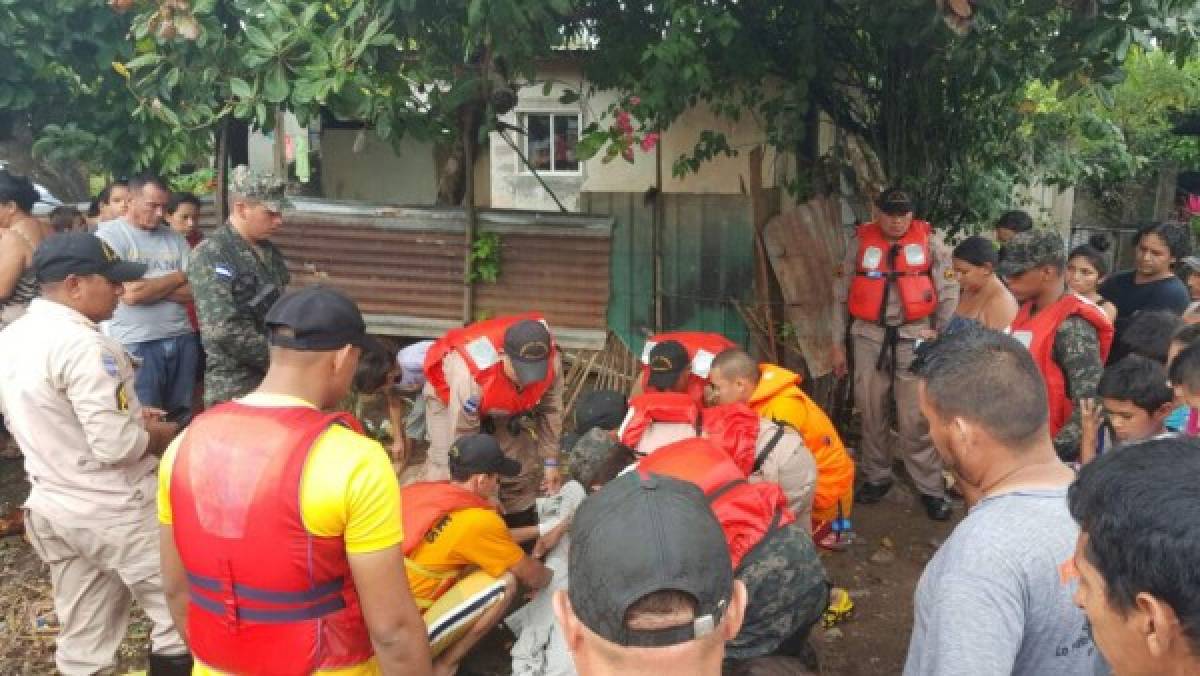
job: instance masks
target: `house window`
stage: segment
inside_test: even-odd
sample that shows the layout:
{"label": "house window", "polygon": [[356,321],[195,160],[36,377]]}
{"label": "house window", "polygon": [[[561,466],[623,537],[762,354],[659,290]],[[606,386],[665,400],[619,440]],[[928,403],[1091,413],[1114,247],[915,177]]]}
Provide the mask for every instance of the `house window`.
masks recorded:
{"label": "house window", "polygon": [[527,113],[522,116],[526,132],[525,152],[530,164],[535,169],[540,172],[578,172],[580,167],[576,155],[576,146],[579,138],[580,114]]}

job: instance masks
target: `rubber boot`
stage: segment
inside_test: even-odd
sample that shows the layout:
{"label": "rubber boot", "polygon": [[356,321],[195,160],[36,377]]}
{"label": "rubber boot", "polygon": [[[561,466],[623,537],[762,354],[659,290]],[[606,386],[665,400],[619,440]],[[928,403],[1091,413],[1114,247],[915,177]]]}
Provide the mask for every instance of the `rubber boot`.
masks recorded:
{"label": "rubber boot", "polygon": [[163,655],[150,653],[148,657],[148,665],[147,676],[190,676],[193,664],[192,656],[188,653],[177,655]]}

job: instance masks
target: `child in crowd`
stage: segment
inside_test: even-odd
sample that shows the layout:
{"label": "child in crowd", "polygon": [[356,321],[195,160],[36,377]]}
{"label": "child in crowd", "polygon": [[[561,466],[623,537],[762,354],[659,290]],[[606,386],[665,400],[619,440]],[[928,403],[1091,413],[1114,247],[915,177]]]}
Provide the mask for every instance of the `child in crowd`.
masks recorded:
{"label": "child in crowd", "polygon": [[1175,397],[1166,377],[1166,373],[1162,365],[1150,359],[1134,354],[1106,368],[1098,386],[1098,394],[1106,422],[1102,438],[1100,409],[1095,400],[1084,400],[1081,404],[1081,414],[1083,418],[1080,462],[1084,465],[1109,447],[1117,447],[1150,439],[1165,434],[1164,421],[1172,410]]}
{"label": "child in crowd", "polygon": [[[1179,316],[1173,312],[1160,310],[1138,312],[1129,322],[1124,332],[1120,337],[1121,346],[1125,354],[1134,354],[1145,357],[1165,366],[1172,338],[1183,324]],[[1109,364],[1115,363],[1116,359],[1110,358]]]}
{"label": "child in crowd", "polygon": [[83,232],[87,231],[87,221],[83,213],[74,207],[62,205],[54,208],[48,215],[48,221],[56,233],[75,231],[79,231]]}
{"label": "child in crowd", "polygon": [[1183,313],[1183,320],[1188,323],[1200,322],[1200,256],[1188,256],[1180,261],[1179,272],[1188,289],[1191,302]]}
{"label": "child in crowd", "polygon": [[[1189,436],[1196,436],[1200,431],[1200,416],[1196,410],[1177,399],[1177,407],[1167,419],[1165,425],[1168,431],[1183,433]],[[1200,340],[1200,323],[1185,323],[1173,336],[1169,345],[1166,366],[1168,373],[1175,359],[1184,349]]]}
{"label": "child in crowd", "polygon": [[184,236],[193,249],[204,237],[198,227],[198,222],[200,207],[200,201],[195,195],[186,192],[172,193],[165,210],[165,219],[172,229]]}
{"label": "child in crowd", "polygon": [[1193,410],[1185,430],[1189,436],[1197,436],[1197,431],[1196,409],[1200,409],[1200,341],[1194,341],[1179,352],[1172,361],[1169,370],[1170,383],[1173,387],[1178,400]]}
{"label": "child in crowd", "polygon": [[1103,253],[1108,247],[1108,240],[1103,237],[1094,237],[1087,243],[1070,250],[1067,263],[1067,283],[1069,288],[1079,296],[1098,305],[1108,317],[1110,321],[1115,320],[1117,312],[1115,306],[1100,295],[1098,289],[1108,274],[1108,263]]}

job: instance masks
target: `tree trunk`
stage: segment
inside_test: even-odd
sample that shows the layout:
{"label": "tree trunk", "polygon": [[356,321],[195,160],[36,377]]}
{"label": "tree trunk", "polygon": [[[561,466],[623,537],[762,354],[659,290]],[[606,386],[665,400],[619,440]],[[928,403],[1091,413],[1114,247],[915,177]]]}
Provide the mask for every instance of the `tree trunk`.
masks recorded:
{"label": "tree trunk", "polygon": [[465,153],[465,144],[462,140],[449,144],[438,143],[434,149],[434,161],[440,168],[438,175],[436,205],[441,206],[456,206],[463,203],[466,190],[467,174],[464,168],[467,164]]}
{"label": "tree trunk", "polygon": [[464,285],[462,319],[464,326],[474,321],[473,245],[477,226],[477,210],[475,204],[473,167],[477,117],[473,109],[465,109],[462,113],[460,127],[462,134],[463,161],[465,180],[463,203],[465,212],[464,245]]}

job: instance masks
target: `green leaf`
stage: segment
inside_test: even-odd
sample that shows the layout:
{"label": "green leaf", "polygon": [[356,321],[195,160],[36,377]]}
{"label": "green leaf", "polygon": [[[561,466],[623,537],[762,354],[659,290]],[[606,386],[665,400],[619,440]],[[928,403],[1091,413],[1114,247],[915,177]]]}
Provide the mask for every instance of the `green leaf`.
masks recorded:
{"label": "green leaf", "polygon": [[159,63],[163,60],[162,56],[156,53],[148,53],[135,58],[125,64],[128,69],[132,71],[145,67],[155,65]]}
{"label": "green leaf", "polygon": [[251,24],[247,24],[243,26],[243,30],[247,38],[258,48],[270,53],[274,53],[278,50],[276,44],[259,28]]}
{"label": "green leaf", "polygon": [[230,78],[230,85],[232,94],[239,99],[248,100],[254,98],[254,92],[252,86],[244,80],[237,77]]}
{"label": "green leaf", "polygon": [[562,104],[571,104],[581,100],[578,92],[568,89],[559,97],[558,101]]}
{"label": "green leaf", "polygon": [[263,96],[270,103],[277,104],[285,100],[288,94],[288,84],[286,70],[282,63],[278,62],[268,70],[264,80]]}
{"label": "green leaf", "polygon": [[470,0],[468,5],[467,20],[467,26],[471,29],[477,29],[481,27],[483,20],[486,0]]}
{"label": "green leaf", "polygon": [[542,96],[547,97],[551,94],[554,84],[554,80],[548,80],[543,84],[542,91]]}

